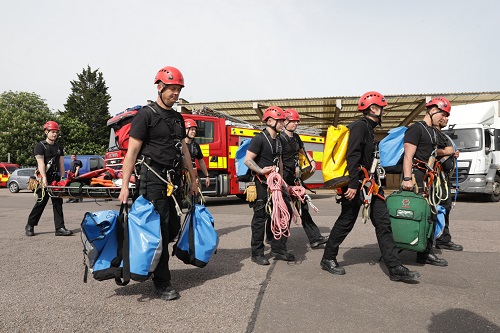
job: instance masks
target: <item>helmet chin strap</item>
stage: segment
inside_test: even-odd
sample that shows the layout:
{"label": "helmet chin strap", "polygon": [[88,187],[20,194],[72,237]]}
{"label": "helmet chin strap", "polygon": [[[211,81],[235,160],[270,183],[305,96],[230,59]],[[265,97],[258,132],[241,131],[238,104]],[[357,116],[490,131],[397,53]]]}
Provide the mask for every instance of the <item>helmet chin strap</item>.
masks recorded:
{"label": "helmet chin strap", "polygon": [[371,117],[378,118],[378,124],[381,128],[382,126],[382,110],[379,115],[371,113],[368,113],[367,116]]}
{"label": "helmet chin strap", "polygon": [[167,105],[169,104],[165,103],[162,97],[162,94],[165,89],[166,89],[166,85],[163,85],[161,91],[158,91],[158,95],[160,98],[160,99],[164,106],[171,108],[173,106],[171,105]]}
{"label": "helmet chin strap", "polygon": [[271,128],[277,133],[278,133],[278,131],[276,127],[277,123],[277,120],[273,118],[271,119],[275,120],[274,126],[273,124],[272,126],[268,124],[266,126],[270,127]]}
{"label": "helmet chin strap", "polygon": [[288,131],[293,133],[295,131],[293,130],[289,130],[287,127],[288,124],[290,124],[290,122],[288,122],[284,125],[284,129],[286,129]]}
{"label": "helmet chin strap", "polygon": [[433,120],[433,116],[441,112],[436,112],[432,114],[428,111],[429,117],[430,115],[431,122],[431,126],[434,126]]}

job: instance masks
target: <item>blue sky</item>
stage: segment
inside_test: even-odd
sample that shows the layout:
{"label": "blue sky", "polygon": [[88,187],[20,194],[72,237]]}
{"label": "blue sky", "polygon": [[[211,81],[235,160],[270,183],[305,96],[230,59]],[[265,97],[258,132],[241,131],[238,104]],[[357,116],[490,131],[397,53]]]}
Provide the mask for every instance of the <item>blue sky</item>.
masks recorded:
{"label": "blue sky", "polygon": [[111,115],[155,97],[156,92],[153,82],[156,72],[165,65],[176,66],[184,74],[186,87],[180,96],[191,102],[208,102],[238,100],[340,96],[358,96],[369,90],[377,90],[384,94],[422,94],[499,91],[500,63],[498,59],[500,51],[499,1],[428,0],[418,1],[361,1],[229,0],[196,1],[144,0],[84,0],[26,0],[3,2],[0,13],[0,46],[0,91],[29,91],[40,95],[52,110],[62,110],[71,89],[70,83],[88,65],[102,72],[112,98],[110,105]]}

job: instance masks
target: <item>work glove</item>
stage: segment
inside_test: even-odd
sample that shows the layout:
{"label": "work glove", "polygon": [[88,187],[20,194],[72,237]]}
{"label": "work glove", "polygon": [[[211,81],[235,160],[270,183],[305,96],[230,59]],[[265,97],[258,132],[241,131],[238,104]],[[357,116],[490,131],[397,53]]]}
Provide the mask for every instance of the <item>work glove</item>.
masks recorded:
{"label": "work glove", "polygon": [[250,202],[254,202],[257,198],[257,192],[255,184],[254,183],[249,185],[248,185],[244,192],[245,195],[246,193],[246,201]]}

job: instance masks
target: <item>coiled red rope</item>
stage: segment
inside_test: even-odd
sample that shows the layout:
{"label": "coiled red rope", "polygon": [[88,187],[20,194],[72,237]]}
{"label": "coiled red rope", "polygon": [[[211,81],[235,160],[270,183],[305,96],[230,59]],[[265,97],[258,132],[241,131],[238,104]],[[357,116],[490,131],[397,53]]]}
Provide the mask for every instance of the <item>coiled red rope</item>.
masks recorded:
{"label": "coiled red rope", "polygon": [[[290,237],[290,229],[289,229],[291,218],[287,205],[283,198],[282,189],[285,188],[290,193],[291,189],[286,183],[278,172],[272,171],[267,177],[267,181],[268,189],[271,193],[272,204],[271,221],[271,231],[275,239],[278,240],[282,237]],[[300,215],[294,205],[292,205],[293,220],[296,224],[300,224],[301,220]],[[293,193],[300,195],[301,190],[293,189]],[[305,194],[305,188],[304,190],[304,196]]]}
{"label": "coiled red rope", "polygon": [[292,220],[295,224],[299,225],[302,224],[301,217],[302,212],[301,209],[301,203],[304,204],[305,197],[306,193],[306,189],[302,186],[299,185],[295,186],[288,186],[288,193],[289,193],[292,200],[291,201],[292,212],[293,212],[292,216]]}
{"label": "coiled red rope", "polygon": [[272,204],[271,221],[271,230],[274,237],[277,240],[281,239],[281,237],[289,237],[290,235],[289,225],[290,219],[290,215],[286,204],[283,198],[282,193],[282,189],[286,184],[279,173],[273,171],[268,175],[267,180],[268,189],[271,193]]}

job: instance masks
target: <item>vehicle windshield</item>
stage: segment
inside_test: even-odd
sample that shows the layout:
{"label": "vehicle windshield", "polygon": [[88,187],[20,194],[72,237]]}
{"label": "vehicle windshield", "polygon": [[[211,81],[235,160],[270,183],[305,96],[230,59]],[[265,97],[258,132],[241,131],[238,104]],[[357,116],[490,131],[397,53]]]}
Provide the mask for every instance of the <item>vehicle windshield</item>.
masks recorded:
{"label": "vehicle windshield", "polygon": [[15,171],[15,170],[19,168],[15,166],[8,166],[6,167],[9,173],[11,173]]}
{"label": "vehicle windshield", "polygon": [[450,138],[454,141],[456,146],[459,151],[465,152],[480,151],[482,148],[482,130],[478,128],[470,128],[466,129],[460,129],[446,130],[445,133],[450,136]]}

